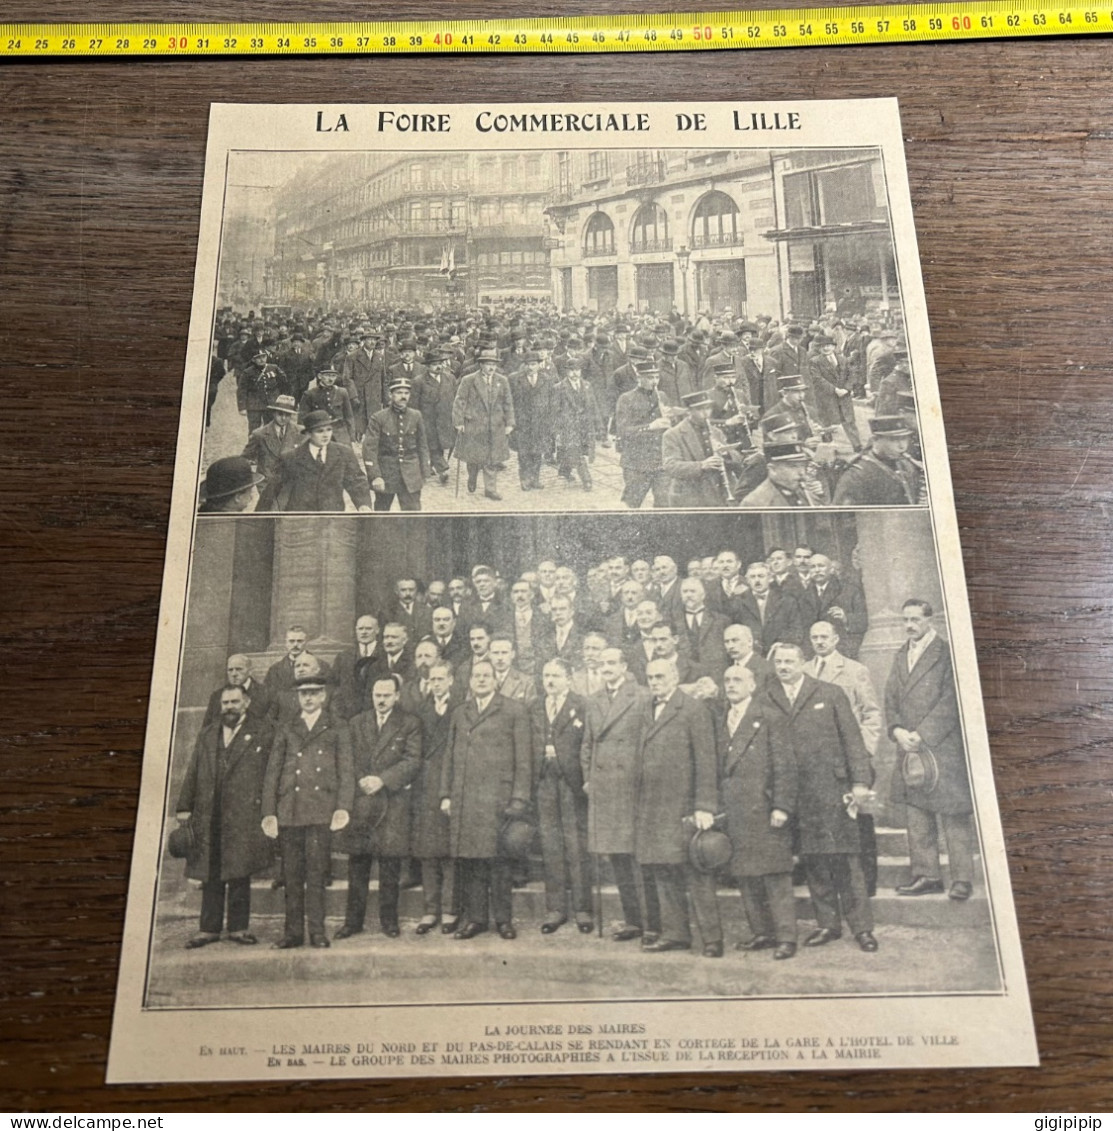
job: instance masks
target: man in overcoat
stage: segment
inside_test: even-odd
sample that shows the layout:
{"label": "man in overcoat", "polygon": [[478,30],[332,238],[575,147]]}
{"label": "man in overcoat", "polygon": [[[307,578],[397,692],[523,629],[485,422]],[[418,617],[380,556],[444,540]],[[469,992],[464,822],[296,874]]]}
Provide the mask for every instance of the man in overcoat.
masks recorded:
{"label": "man in overcoat", "polygon": [[913,433],[902,416],[878,416],[869,421],[871,436],[869,446],[840,476],[834,495],[834,505],[857,506],[869,505],[888,506],[914,506],[920,499],[921,474],[907,454]]}
{"label": "man in overcoat", "polygon": [[227,658],[225,673],[225,682],[211,693],[202,724],[203,728],[210,726],[219,720],[223,712],[222,701],[225,690],[230,686],[242,687],[248,699],[247,711],[250,715],[260,718],[266,718],[269,712],[270,696],[265,686],[252,676],[250,659],[245,654],[233,654]]}
{"label": "man in overcoat", "polygon": [[521,367],[509,380],[514,405],[515,427],[509,445],[517,451],[519,479],[522,491],[541,489],[540,472],[543,459],[552,451],[554,432],[554,389],[548,378],[540,374],[541,355],[532,350],[523,356]]}
{"label": "man in overcoat", "polygon": [[574,472],[579,475],[584,490],[589,491],[594,487],[588,464],[595,459],[595,442],[603,430],[599,407],[592,387],[582,379],[582,360],[579,354],[568,354],[562,359],[560,370],[562,378],[554,391],[555,445],[559,476],[570,482]]}
{"label": "man in overcoat", "polygon": [[899,895],[914,896],[943,892],[944,886],[940,864],[940,843],[945,840],[951,881],[949,897],[961,901],[972,895],[976,841],[971,794],[949,645],[933,629],[931,604],[914,597],[903,604],[902,613],[907,640],[894,657],[885,692],[885,714],[890,734],[898,747],[898,765],[893,777],[892,800],[906,806],[912,880],[896,889]]}
{"label": "man in overcoat", "polygon": [[581,933],[590,933],[593,927],[591,904],[592,895],[587,848],[587,798],[583,790],[581,754],[585,722],[585,701],[570,691],[571,665],[555,657],[547,662],[541,672],[544,695],[530,705],[533,765],[546,894],[546,916],[539,930],[550,935],[568,920],[571,911]]}
{"label": "man in overcoat", "polygon": [[841,425],[848,441],[855,451],[861,450],[862,445],[855,417],[854,401],[850,387],[851,381],[844,359],[838,354],[835,341],[824,335],[814,340],[812,344],[816,351],[809,356],[806,372],[810,380],[815,401],[817,417],[824,426]]}
{"label": "man in overcoat", "polygon": [[431,464],[441,483],[446,485],[449,479],[448,455],[453,448],[455,440],[452,413],[457,384],[452,365],[454,355],[450,350],[442,348],[428,354],[428,370],[411,397],[411,406],[421,413],[425,425]]}
{"label": "man in overcoat", "polygon": [[299,406],[299,420],[308,433],[307,418],[315,412],[324,412],[332,420],[334,429],[333,440],[350,447],[353,441],[356,429],[353,402],[347,390],[338,384],[339,372],[330,367],[319,372],[315,383],[303,394]]}
{"label": "man in overcoat", "polygon": [[274,945],[278,950],[304,946],[306,920],[312,947],[327,948],[330,944],[325,932],[325,885],[330,865],[331,835],[347,826],[354,797],[354,771],[350,733],[347,723],[332,715],[328,707],[328,686],[320,676],[305,676],[296,680],[300,711],[297,717],[277,729],[264,780],[262,800],[262,829],[269,838],[278,839],[282,860],[286,904],[284,934]]}
{"label": "man in overcoat", "polygon": [[361,337],[360,348],[347,356],[342,362],[341,375],[357,390],[358,406],[354,411],[355,434],[357,439],[364,435],[369,417],[384,407],[384,393],[386,365],[385,360],[385,340],[367,331]]}
{"label": "man in overcoat", "polygon": [[390,510],[397,495],[401,511],[420,511],[422,486],[432,474],[425,422],[421,412],[409,407],[412,389],[411,381],[395,376],[390,385],[390,406],[370,415],[363,443],[363,454],[366,476],[375,495],[374,510],[381,512]]}
{"label": "man in overcoat", "polygon": [[250,909],[250,877],[270,865],[272,850],[260,827],[263,780],[273,736],[269,722],[249,712],[251,698],[243,685],[228,684],[220,692],[220,715],[200,732],[177,801],[177,821],[192,824],[194,843],[186,861],[186,876],[201,882],[200,930],[186,945],[191,950],[220,940],[227,905],[227,937],[246,946],[258,941],[249,931]]}
{"label": "man in overcoat", "polygon": [[478,353],[479,370],[460,379],[453,405],[453,425],[457,432],[456,456],[467,465],[469,493],[476,492],[480,471],[483,475],[485,496],[496,501],[502,501],[497,489],[498,467],[510,460],[508,437],[517,423],[508,378],[498,371],[498,349],[486,348]]}
{"label": "man in overcoat", "polygon": [[615,411],[615,430],[621,445],[621,464],[624,480],[622,500],[630,509],[640,509],[648,493],[652,492],[654,507],[661,507],[667,504],[667,481],[662,472],[661,434],[670,427],[668,418],[662,412],[658,392],[659,368],[650,358],[637,366],[637,387],[622,394],[617,401]]}
{"label": "man in overcoat", "polygon": [[624,921],[611,936],[618,942],[639,938],[655,940],[660,933],[660,910],[655,886],[644,882],[635,861],[634,798],[636,767],[649,691],[626,678],[626,660],[619,648],[607,648],[599,656],[599,670],[605,687],[587,700],[587,720],[581,754],[584,788],[588,796],[588,849],[593,855],[608,856],[620,897]]}
{"label": "man in overcoat", "polygon": [[263,488],[257,510],[328,512],[344,512],[344,492],[348,494],[358,511],[368,514],[371,510],[371,499],[366,476],[350,446],[333,442],[332,420],[326,411],[313,411],[304,419],[306,438],[296,449],[283,455],[279,460],[273,477]]}
{"label": "man in overcoat", "polygon": [[799,848],[818,926],[805,940],[804,946],[822,946],[840,937],[844,917],[861,949],[869,953],[878,949],[862,865],[859,828],[850,811],[869,802],[873,773],[850,702],[840,687],[804,675],[804,654],[800,645],[783,643],[774,648],[772,656],[776,678],[768,682],[765,693],[770,721],[777,735],[791,750],[797,766],[798,784],[796,811]]}
{"label": "man in overcoat", "polygon": [[695,830],[711,829],[718,806],[717,762],[713,719],[706,705],[680,691],[675,665],[663,660],[652,660],[646,668],[651,700],[642,706],[643,730],[635,770],[635,857],[646,873],[646,882],[656,885],[661,911],[661,938],[644,948],[651,952],[690,949],[692,940],[688,898],[701,937],[704,957],[723,957],[722,930],[713,877],[697,870],[689,860],[689,844]]}
{"label": "man in overcoat", "polygon": [[791,751],[769,725],[752,669],[734,664],[724,672],[725,709],[718,718],[719,768],[723,808],[733,851],[729,869],[738,884],[750,935],[736,944],[738,951],[773,949],[776,961],[793,958],[797,948],[797,928],[792,880],[793,862],[791,818],[796,809],[797,767]]}
{"label": "man in overcoat", "polygon": [[261,427],[271,419],[271,410],[267,407],[274,403],[277,396],[291,392],[284,372],[269,361],[269,352],[264,348],[258,348],[249,361],[236,365],[237,405],[240,413],[247,417],[249,434]]}
{"label": "man in overcoat", "polygon": [[716,452],[709,425],[710,399],[706,392],[700,391],[684,397],[684,405],[688,410],[688,416],[662,434],[662,469],[669,482],[669,506],[687,509],[724,506],[727,502],[724,476],[725,456]]}
{"label": "man in overcoat", "polygon": [[411,785],[421,768],[422,736],[420,721],[397,707],[401,684],[399,678],[386,676],[377,679],[372,688],[372,709],[354,716],[350,723],[356,791],[349,825],[337,838],[337,848],[349,853],[347,898],[344,925],[335,933],[338,940],[363,932],[371,871],[376,858],[379,864],[379,915],[382,932],[389,937],[399,936],[398,910],[402,861],[410,852],[411,810]]}
{"label": "man in overcoat", "polygon": [[254,430],[250,435],[242,455],[253,464],[256,471],[268,480],[273,476],[279,460],[285,454],[295,449],[301,441],[301,430],[297,423],[297,406],[292,396],[280,395],[267,407],[273,414],[271,421]]}
{"label": "man in overcoat", "polygon": [[473,661],[470,673],[470,697],[452,714],[448,748],[441,780],[441,809],[450,817],[449,852],[456,860],[457,880],[462,886],[464,920],[454,937],[467,940],[487,931],[492,913],[499,936],[509,940],[517,937],[512,918],[512,896],[510,862],[500,854],[499,835],[505,820],[528,815],[532,794],[529,719],[525,706],[496,694],[494,666],[487,658]]}

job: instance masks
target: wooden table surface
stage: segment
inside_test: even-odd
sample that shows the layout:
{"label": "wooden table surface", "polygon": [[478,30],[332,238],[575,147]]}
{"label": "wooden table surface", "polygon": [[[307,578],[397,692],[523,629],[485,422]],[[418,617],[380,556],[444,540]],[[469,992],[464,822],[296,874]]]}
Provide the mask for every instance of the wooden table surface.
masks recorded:
{"label": "wooden table surface", "polygon": [[[1110,533],[1113,396],[1113,105],[1111,41],[1077,39],[642,57],[22,63],[0,67],[0,367],[3,373],[2,460],[2,721],[0,1108],[73,1111],[273,1110],[1100,1110],[1113,1104],[1113,881],[1110,709],[1113,705],[1113,538]],[[898,95],[947,429],[997,784],[1043,1065],[1017,1070],[460,1080],[104,1088],[103,1078],[120,943],[157,616],[198,221],[209,102],[519,101],[849,98]],[[4,19],[290,19],[302,14],[261,4],[84,4],[7,0]],[[525,12],[507,0],[451,6],[458,17]],[[314,18],[365,18],[376,10],[333,2],[313,6]],[[602,11],[602,3],[537,6],[536,14]],[[437,15],[436,5],[398,4],[389,10],[409,19]]]}

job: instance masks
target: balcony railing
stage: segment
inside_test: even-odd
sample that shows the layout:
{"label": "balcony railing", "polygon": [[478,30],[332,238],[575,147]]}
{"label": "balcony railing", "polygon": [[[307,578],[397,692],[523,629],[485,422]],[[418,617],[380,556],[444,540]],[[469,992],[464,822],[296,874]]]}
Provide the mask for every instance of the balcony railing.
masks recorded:
{"label": "balcony railing", "polygon": [[587,258],[610,257],[616,254],[614,246],[601,246],[589,245],[584,248],[583,257]]}
{"label": "balcony railing", "polygon": [[631,250],[632,254],[653,253],[673,253],[673,243],[671,239],[666,237],[631,241]]}
{"label": "balcony railing", "polygon": [[745,239],[742,232],[727,232],[713,233],[697,233],[693,235],[692,246],[696,248],[734,247],[743,245]]}
{"label": "balcony railing", "polygon": [[657,184],[663,182],[667,174],[667,163],[661,159],[640,162],[626,167],[626,181],[628,186],[637,186]]}

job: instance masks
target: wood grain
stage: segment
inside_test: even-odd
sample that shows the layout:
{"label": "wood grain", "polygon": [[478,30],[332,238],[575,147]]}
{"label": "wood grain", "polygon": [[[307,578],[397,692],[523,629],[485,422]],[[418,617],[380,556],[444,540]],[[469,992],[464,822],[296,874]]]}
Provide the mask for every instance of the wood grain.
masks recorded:
{"label": "wood grain", "polygon": [[[1109,912],[1113,866],[1110,783],[1112,488],[1113,108],[1107,40],[1066,40],[653,57],[239,61],[13,64],[0,70],[0,361],[4,382],[0,564],[5,594],[0,663],[7,699],[0,723],[2,806],[0,1105],[10,1110],[652,1110],[1098,1110],[1112,1102],[1113,932]],[[210,101],[314,102],[841,98],[898,95],[947,426],[994,762],[1043,1060],[1040,1070],[577,1078],[452,1081],[105,1088],[103,1084],[156,624]],[[83,4],[8,0],[5,19],[295,18],[262,4]],[[518,12],[507,0],[453,5],[453,16]],[[374,15],[335,1],[314,6],[313,18]],[[536,14],[601,10],[583,1],[534,6]],[[390,12],[409,17],[436,15],[435,6],[399,3]]]}

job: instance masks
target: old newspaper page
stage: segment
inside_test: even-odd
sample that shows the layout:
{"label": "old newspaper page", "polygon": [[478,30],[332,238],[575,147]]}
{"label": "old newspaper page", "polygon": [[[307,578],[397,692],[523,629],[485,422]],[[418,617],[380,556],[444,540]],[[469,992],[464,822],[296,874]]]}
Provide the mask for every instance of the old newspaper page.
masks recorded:
{"label": "old newspaper page", "polygon": [[109,1081],[987,1066],[1038,1063],[995,795],[896,102],[880,101],[594,105],[213,106],[171,522]]}

